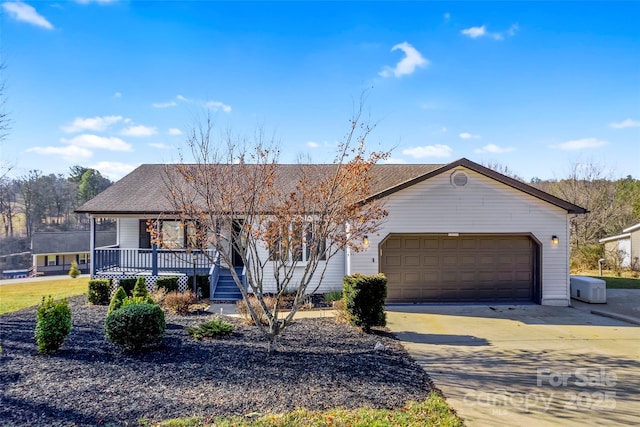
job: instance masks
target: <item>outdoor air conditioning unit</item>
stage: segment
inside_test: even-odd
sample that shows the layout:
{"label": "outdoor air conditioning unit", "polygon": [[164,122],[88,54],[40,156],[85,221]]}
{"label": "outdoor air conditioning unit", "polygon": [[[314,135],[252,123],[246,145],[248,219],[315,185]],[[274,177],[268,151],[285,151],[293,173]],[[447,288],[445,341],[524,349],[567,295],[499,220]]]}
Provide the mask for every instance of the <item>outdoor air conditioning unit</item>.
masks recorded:
{"label": "outdoor air conditioning unit", "polygon": [[578,276],[570,276],[570,286],[571,298],[590,303],[606,303],[606,283],[604,280],[590,277]]}

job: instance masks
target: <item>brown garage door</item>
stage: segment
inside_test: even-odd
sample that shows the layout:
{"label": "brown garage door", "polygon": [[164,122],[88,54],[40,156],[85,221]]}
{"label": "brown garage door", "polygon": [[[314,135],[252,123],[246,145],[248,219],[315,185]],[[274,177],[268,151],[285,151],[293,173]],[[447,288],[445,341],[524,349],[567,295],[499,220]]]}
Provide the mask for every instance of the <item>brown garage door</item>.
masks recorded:
{"label": "brown garage door", "polygon": [[381,245],[381,270],[388,278],[388,302],[508,302],[529,301],[533,300],[535,243],[528,237],[509,235],[462,235],[455,237],[440,235],[390,235]]}

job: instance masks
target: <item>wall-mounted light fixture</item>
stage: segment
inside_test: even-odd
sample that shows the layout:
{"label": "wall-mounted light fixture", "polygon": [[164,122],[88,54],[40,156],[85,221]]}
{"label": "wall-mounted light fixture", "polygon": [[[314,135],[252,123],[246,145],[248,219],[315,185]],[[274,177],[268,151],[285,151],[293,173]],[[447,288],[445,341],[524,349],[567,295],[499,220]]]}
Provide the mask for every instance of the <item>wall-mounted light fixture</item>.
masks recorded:
{"label": "wall-mounted light fixture", "polygon": [[362,243],[363,247],[366,249],[368,249],[370,244],[368,236],[364,236]]}
{"label": "wall-mounted light fixture", "polygon": [[554,245],[558,245],[559,244],[559,240],[558,236],[554,235],[553,235],[551,239],[551,243]]}

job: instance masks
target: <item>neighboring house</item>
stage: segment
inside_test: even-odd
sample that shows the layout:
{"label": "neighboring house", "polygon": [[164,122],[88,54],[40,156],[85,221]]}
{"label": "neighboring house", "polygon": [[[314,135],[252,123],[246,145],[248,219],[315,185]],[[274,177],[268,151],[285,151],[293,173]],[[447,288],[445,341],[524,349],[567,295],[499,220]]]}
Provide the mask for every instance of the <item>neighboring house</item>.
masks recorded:
{"label": "neighboring house", "polygon": [[[82,274],[90,273],[91,253],[91,233],[87,231],[70,231],[68,232],[35,232],[32,237],[31,245],[33,261],[32,270],[32,275],[63,275],[68,273],[72,262],[76,261]],[[95,233],[97,246],[101,247],[114,244],[116,240],[116,231],[99,231]]]}
{"label": "neighboring house", "polygon": [[[367,249],[360,252],[345,251],[344,256],[332,258],[318,292],[341,288],[343,275],[355,273],[369,274],[384,273],[388,278],[388,302],[534,302],[545,305],[567,306],[570,302],[569,281],[569,221],[574,215],[586,213],[585,209],[465,159],[444,165],[416,165],[382,164],[373,166],[371,197],[383,200],[388,214],[376,236],[368,236]],[[92,276],[117,278],[145,274],[152,280],[165,272],[190,274],[193,269],[201,273],[211,272],[212,281],[220,280],[201,253],[189,258],[185,249],[163,249],[152,245],[146,229],[148,218],[167,217],[171,212],[162,178],[166,165],[142,165],[77,210],[94,218],[109,217],[118,220],[117,244],[109,249],[93,243]],[[165,235],[173,229],[178,246],[186,241],[177,221],[162,220]],[[278,172],[285,183],[287,173],[295,169],[289,165],[278,165]]]}
{"label": "neighboring house", "polygon": [[610,263],[619,264],[620,267],[631,268],[634,270],[640,269],[640,223],[624,229],[621,234],[600,239],[599,242],[604,244],[605,254],[605,259]]}

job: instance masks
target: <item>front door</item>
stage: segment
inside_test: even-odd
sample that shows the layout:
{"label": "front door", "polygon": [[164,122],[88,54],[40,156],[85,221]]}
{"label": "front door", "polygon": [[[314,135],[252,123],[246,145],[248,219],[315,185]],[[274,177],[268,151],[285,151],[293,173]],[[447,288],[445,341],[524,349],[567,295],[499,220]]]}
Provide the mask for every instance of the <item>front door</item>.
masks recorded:
{"label": "front door", "polygon": [[232,250],[232,259],[233,267],[243,267],[244,265],[241,252],[245,252],[245,243],[242,234],[243,220],[234,220],[232,227],[232,240],[231,244]]}

